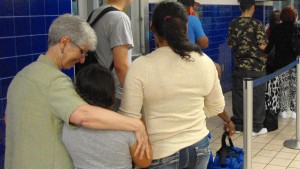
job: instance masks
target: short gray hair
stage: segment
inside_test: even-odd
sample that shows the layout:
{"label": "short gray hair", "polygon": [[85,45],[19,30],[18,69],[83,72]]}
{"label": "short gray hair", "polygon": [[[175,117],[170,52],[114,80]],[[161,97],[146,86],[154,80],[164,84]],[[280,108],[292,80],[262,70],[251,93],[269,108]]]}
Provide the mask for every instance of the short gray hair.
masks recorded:
{"label": "short gray hair", "polygon": [[78,16],[76,16],[69,14],[64,14],[55,19],[51,25],[49,29],[48,38],[48,46],[50,47],[56,45],[60,40],[63,36],[69,36],[74,43],[78,45],[87,45],[89,48],[89,50],[94,50],[96,49],[97,41],[96,33],[95,32],[87,22],[82,19]]}

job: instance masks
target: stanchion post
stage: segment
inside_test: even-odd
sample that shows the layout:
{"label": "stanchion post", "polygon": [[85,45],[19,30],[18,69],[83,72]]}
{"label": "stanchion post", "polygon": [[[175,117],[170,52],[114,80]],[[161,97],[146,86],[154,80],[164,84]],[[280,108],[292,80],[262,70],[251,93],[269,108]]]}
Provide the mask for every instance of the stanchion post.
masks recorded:
{"label": "stanchion post", "polygon": [[298,63],[296,68],[297,70],[296,69],[297,73],[296,71],[297,79],[297,85],[296,87],[297,91],[296,89],[297,94],[296,109],[297,116],[296,117],[296,139],[298,143],[298,147],[300,148],[299,144],[300,140],[300,115],[299,117],[300,111],[300,104],[299,106],[300,98],[300,64],[299,66],[300,60],[300,56],[298,56],[297,61],[298,59]]}
{"label": "stanchion post", "polygon": [[244,149],[245,153],[244,158],[244,169],[252,169],[252,145],[251,147],[252,142],[252,138],[253,122],[253,80],[249,78],[245,78],[243,84],[243,100],[244,116],[243,114],[244,120]]}
{"label": "stanchion post", "polygon": [[288,148],[300,150],[300,103],[299,105],[300,99],[300,64],[299,66],[300,60],[300,56],[298,56],[297,61],[298,59],[298,63],[296,67],[297,73],[296,71],[297,79],[296,93],[297,97],[296,112],[297,113],[296,120],[296,139],[287,140],[284,142],[284,146]]}

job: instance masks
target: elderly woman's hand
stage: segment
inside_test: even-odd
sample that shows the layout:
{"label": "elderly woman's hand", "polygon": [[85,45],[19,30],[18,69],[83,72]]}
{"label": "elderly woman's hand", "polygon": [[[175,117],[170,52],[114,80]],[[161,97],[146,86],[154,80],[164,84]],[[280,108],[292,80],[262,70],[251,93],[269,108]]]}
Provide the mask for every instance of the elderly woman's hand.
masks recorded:
{"label": "elderly woman's hand", "polygon": [[151,158],[150,153],[150,148],[148,144],[148,137],[146,129],[143,123],[141,121],[139,130],[135,132],[136,137],[137,139],[138,145],[136,151],[134,155],[137,156],[139,155],[140,157],[141,160],[146,152],[146,156],[149,160]]}

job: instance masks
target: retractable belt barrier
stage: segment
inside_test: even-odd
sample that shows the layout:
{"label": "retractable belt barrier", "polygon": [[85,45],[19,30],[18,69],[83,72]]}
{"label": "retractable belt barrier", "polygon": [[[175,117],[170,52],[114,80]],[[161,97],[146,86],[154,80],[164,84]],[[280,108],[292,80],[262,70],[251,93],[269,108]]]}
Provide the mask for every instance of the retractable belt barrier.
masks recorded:
{"label": "retractable belt barrier", "polygon": [[271,74],[266,76],[259,79],[254,80],[253,83],[253,87],[256,87],[261,85],[274,78],[293,68],[297,65],[299,64],[298,58],[297,60],[296,60],[288,65],[282,68]]}
{"label": "retractable belt barrier", "polygon": [[296,65],[297,71],[297,109],[296,114],[297,112],[296,125],[296,139],[288,140],[284,141],[284,146],[292,149],[296,149],[300,150],[300,107],[299,103],[300,99],[300,64],[299,66],[300,60],[300,55],[296,60],[288,65],[277,71],[271,74],[261,78],[254,80],[250,78],[245,78],[243,84],[243,95],[244,99],[243,103],[244,111],[244,149],[245,153],[244,158],[244,169],[252,169],[252,151],[251,151],[253,124],[253,88],[262,85],[270,80],[274,78],[295,67]]}

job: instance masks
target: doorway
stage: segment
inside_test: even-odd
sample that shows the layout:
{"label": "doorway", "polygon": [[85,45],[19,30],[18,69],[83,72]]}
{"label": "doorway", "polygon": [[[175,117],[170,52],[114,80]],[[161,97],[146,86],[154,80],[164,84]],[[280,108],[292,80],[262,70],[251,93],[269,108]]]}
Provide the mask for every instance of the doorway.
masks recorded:
{"label": "doorway", "polygon": [[[148,0],[133,0],[131,7],[128,8],[123,11],[129,16],[131,20],[133,36],[134,40],[134,46],[132,54],[133,59],[134,59],[142,55],[149,53],[149,5]],[[73,8],[73,14],[79,15],[82,19],[87,19],[90,13],[95,9],[99,7],[107,2],[107,0],[72,0]]]}

